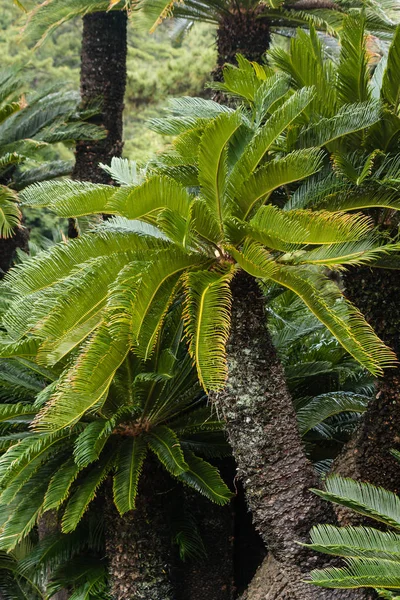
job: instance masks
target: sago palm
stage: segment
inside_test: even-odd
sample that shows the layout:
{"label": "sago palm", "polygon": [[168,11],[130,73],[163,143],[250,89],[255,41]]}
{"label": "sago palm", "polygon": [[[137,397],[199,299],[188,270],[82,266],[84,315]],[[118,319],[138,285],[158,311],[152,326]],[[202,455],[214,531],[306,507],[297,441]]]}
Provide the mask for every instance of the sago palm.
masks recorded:
{"label": "sago palm", "polygon": [[[207,405],[190,360],[180,341],[182,329],[178,316],[170,315],[151,361],[144,362],[130,353],[114,375],[107,397],[71,427],[61,427],[57,433],[44,434],[32,431],[28,425],[35,420],[39,422],[41,408],[55,390],[60,366],[53,372],[32,363],[32,349],[21,350],[11,359],[4,359],[0,364],[4,384],[0,388],[6,397],[20,400],[2,404],[0,408],[2,427],[2,455],[0,459],[0,515],[3,525],[0,543],[1,550],[12,551],[28,536],[37,522],[42,523],[48,513],[61,509],[61,529],[64,534],[71,535],[81,523],[82,518],[108,476],[113,476],[113,490],[105,508],[107,527],[106,540],[114,594],[124,591],[131,598],[141,598],[144,590],[164,593],[163,598],[172,597],[172,586],[164,566],[171,562],[171,538],[165,501],[174,502],[170,482],[163,483],[163,477],[154,460],[147,456],[150,450],[170,474],[183,484],[192,487],[220,506],[226,503],[233,496],[220,477],[216,468],[199,456],[220,457],[230,453],[223,432],[223,425]],[[28,403],[25,396],[30,395],[48,379],[54,379]],[[129,556],[130,574],[122,568],[121,560],[126,561]],[[32,385],[23,385],[26,370]],[[14,372],[13,389],[6,384]],[[175,538],[185,544],[184,531]],[[155,531],[147,525],[149,519],[157,526]]]}
{"label": "sago palm", "polygon": [[[101,212],[116,215],[95,231],[71,243],[54,247],[50,252],[19,267],[6,280],[16,299],[2,321],[14,339],[5,340],[4,352],[21,351],[25,344],[36,345],[39,362],[51,366],[77,348],[78,354],[35,422],[36,431],[54,433],[78,423],[83,415],[105,400],[113,377],[131,349],[145,361],[152,356],[165,316],[175,297],[184,297],[184,320],[189,349],[202,385],[209,390],[225,390],[213,398],[226,420],[239,471],[247,483],[254,519],[267,543],[274,546],[277,559],[288,561],[294,593],[306,593],[299,580],[306,556],[292,545],[293,538],[306,538],[307,524],[322,519],[323,506],[306,491],[315,482],[311,465],[306,460],[296,426],[296,419],[282,371],[265,328],[264,302],[256,281],[268,279],[294,290],[358,361],[375,374],[393,361],[393,354],[378,340],[359,312],[346,302],[335,283],[325,276],[325,268],[373,260],[398,246],[380,244],[366,216],[298,210],[283,212],[276,204],[282,194],[277,190],[285,185],[289,195],[292,183],[313,174],[322,166],[323,154],[315,147],[285,152],[295,125],[304,122],[304,115],[315,94],[310,87],[288,95],[288,81],[262,69],[265,76],[253,107],[232,111],[213,102],[186,99],[174,104],[181,114],[162,123],[163,129],[182,131],[171,152],[159,159],[143,180],[119,188],[74,182],[39,183],[22,194],[29,206],[47,206],[66,217]],[[351,106],[346,114],[347,131],[356,131],[379,118],[375,104]],[[285,514],[277,515],[277,504],[258,500],[266,488],[278,504],[285,503],[288,512],[302,506],[303,516],[288,529]],[[327,140],[343,133],[343,118],[337,131],[335,119],[323,129]],[[244,67],[244,78],[254,83],[254,67],[247,63]],[[291,484],[282,488],[280,478],[289,471]],[[231,304],[232,308],[231,335],[229,339]]]}
{"label": "sago palm", "polygon": [[186,0],[180,3],[173,0],[141,0],[139,5],[151,24],[153,29],[164,20],[172,16],[185,19],[189,22],[200,21],[217,25],[217,68],[214,75],[217,79],[221,79],[221,69],[225,63],[236,64],[236,54],[240,53],[251,61],[263,62],[264,55],[270,46],[272,34],[290,36],[294,28],[313,25],[318,29],[335,36],[340,34],[343,18],[348,13],[357,13],[361,10],[366,9],[368,25],[371,32],[381,37],[389,37],[394,29],[393,17],[398,9],[397,4],[391,0],[379,3],[373,2],[349,2],[341,0],[337,2],[322,0],[312,1],[286,0],[268,0],[264,2],[257,0],[249,0],[241,2],[235,2],[231,0],[208,0],[204,2],[197,0]]}
{"label": "sago palm", "polygon": [[95,102],[101,101],[101,111],[93,122],[99,125],[103,125],[107,132],[107,136],[103,140],[95,142],[86,141],[77,144],[74,178],[87,181],[102,182],[110,182],[105,173],[97,167],[100,162],[109,163],[113,156],[121,156],[123,147],[123,124],[122,120],[126,79],[127,29],[127,11],[131,3],[124,0],[46,0],[37,5],[27,16],[27,25],[24,35],[36,42],[42,42],[44,38],[65,22],[76,17],[83,17],[83,25],[81,60],[81,94],[83,107],[88,108]]}
{"label": "sago palm", "polygon": [[[331,117],[333,105],[340,107],[357,100],[368,101],[374,98],[381,103],[382,119],[358,135],[346,135],[325,147],[331,158],[330,165],[308,184],[299,188],[290,206],[334,210],[361,208],[369,212],[388,239],[397,239],[398,235],[400,130],[399,105],[399,79],[396,74],[400,63],[400,29],[397,30],[387,55],[375,69],[371,69],[365,39],[365,24],[361,18],[352,18],[345,23],[341,56],[338,65],[324,60],[323,53],[315,34],[310,37],[304,34],[292,41],[290,51],[275,50],[271,55],[272,62],[291,77],[293,89],[314,82],[317,92],[314,108],[327,119]],[[379,382],[379,390],[369,408],[357,437],[358,452],[353,454],[351,477],[362,478],[399,492],[398,466],[388,452],[393,447],[398,448],[399,410],[399,370],[386,372],[384,379]],[[400,287],[398,254],[379,262],[379,269],[355,268],[344,274],[346,293],[361,308],[382,338],[398,353],[400,320],[396,298]],[[348,456],[343,458],[343,465],[349,465]]]}

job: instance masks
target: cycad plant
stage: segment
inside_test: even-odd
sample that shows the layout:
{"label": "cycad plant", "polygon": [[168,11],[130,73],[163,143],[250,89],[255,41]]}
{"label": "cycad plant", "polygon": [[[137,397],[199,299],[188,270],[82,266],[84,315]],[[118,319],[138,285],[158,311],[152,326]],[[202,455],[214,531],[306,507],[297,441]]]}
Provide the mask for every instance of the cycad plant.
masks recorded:
{"label": "cycad plant", "polygon": [[[397,599],[400,586],[400,561],[399,557],[400,539],[398,531],[400,527],[400,501],[398,496],[389,491],[371,484],[340,477],[335,475],[326,479],[326,491],[315,490],[318,496],[352,510],[361,515],[379,523],[380,529],[362,526],[354,527],[337,527],[330,525],[319,525],[311,530],[311,543],[308,547],[319,552],[344,558],[345,567],[333,567],[321,570],[316,570],[311,573],[311,581],[314,585],[329,588],[372,588],[379,592],[379,596],[388,599]],[[395,453],[396,459],[400,458],[399,454]]]}
{"label": "cycad plant", "polygon": [[[294,89],[314,83],[317,94],[313,108],[327,119],[331,117],[333,105],[344,111],[349,101],[379,102],[382,119],[357,135],[345,135],[325,147],[330,156],[330,165],[313,180],[298,189],[290,206],[335,210],[360,208],[368,212],[388,239],[397,240],[398,236],[400,124],[399,113],[399,79],[396,74],[399,67],[400,47],[400,29],[397,30],[387,54],[375,68],[371,68],[366,42],[365,23],[361,17],[346,21],[342,39],[342,49],[338,65],[324,59],[323,51],[314,32],[309,36],[303,33],[291,42],[290,51],[276,50],[271,53],[271,62],[289,75]],[[363,421],[357,437],[357,454],[351,447],[342,465],[352,465],[352,471],[346,473],[355,478],[364,478],[398,493],[398,466],[388,451],[393,447],[398,448],[398,431],[400,424],[398,407],[399,371],[396,369],[386,373]],[[398,254],[381,261],[375,269],[357,267],[349,270],[343,277],[347,294],[367,316],[381,337],[398,353],[399,347],[400,316],[396,299],[400,288]]]}
{"label": "cycad plant", "polygon": [[375,389],[374,378],[351,357],[345,351],[331,333],[319,322],[292,291],[278,291],[275,285],[267,290],[268,303],[267,316],[273,344],[283,365],[287,384],[295,406],[300,433],[305,443],[307,453],[319,473],[329,471],[333,461],[354,432],[373,397]]}
{"label": "cycad plant", "polygon": [[[110,182],[105,172],[98,168],[100,162],[108,164],[113,156],[121,156],[123,147],[123,112],[126,81],[127,31],[127,12],[131,5],[129,0],[46,0],[39,3],[28,13],[27,22],[24,35],[36,42],[40,43],[59,26],[73,18],[82,17],[83,21],[81,60],[81,88],[82,106],[86,109],[91,107],[94,102],[101,104],[101,111],[92,122],[103,126],[107,132],[106,137],[99,141],[86,140],[77,144],[76,151],[76,162],[73,176],[77,179],[96,182]],[[71,235],[77,235],[72,226]]]}
{"label": "cycad plant", "polygon": [[[367,217],[340,213],[280,210],[282,187],[290,198],[292,185],[320,170],[324,160],[320,149],[305,144],[310,129],[300,129],[315,93],[311,87],[290,94],[288,78],[243,62],[243,79],[253,95],[246,105],[235,111],[212,102],[188,99],[175,102],[175,115],[157,124],[167,131],[181,131],[172,149],[141,176],[145,179],[118,188],[69,181],[38,184],[22,192],[26,205],[45,206],[67,217],[102,212],[115,216],[97,230],[21,265],[8,276],[5,286],[16,298],[2,320],[10,336],[4,347],[5,352],[21,351],[25,344],[36,345],[38,361],[51,367],[73,351],[78,353],[33,423],[34,430],[56,434],[63,428],[75,426],[86,413],[105,401],[111,382],[132,348],[143,361],[152,357],[167,311],[176,298],[183,297],[185,333],[190,353],[203,388],[215,391],[211,397],[225,418],[240,473],[250,490],[248,497],[255,521],[268,545],[275,547],[275,555],[297,569],[291,570],[295,593],[306,593],[298,581],[305,557],[290,541],[306,537],[307,524],[320,520],[323,505],[306,491],[314,482],[313,472],[303,452],[292,402],[265,326],[264,301],[256,280],[270,280],[293,290],[359,362],[374,374],[393,361],[393,353],[380,342],[359,312],[345,300],[335,282],[326,276],[326,269],[367,262],[398,247],[378,239]],[[357,131],[380,118],[376,104],[352,105],[342,118],[313,126],[321,130],[320,144],[349,131]],[[304,514],[289,527],[281,504],[294,513],[301,506]],[[278,481],[286,471],[291,484],[283,488]],[[271,502],[260,501],[266,488]],[[309,146],[287,151],[298,145]]]}
{"label": "cycad plant", "polygon": [[365,9],[369,30],[380,37],[390,37],[394,29],[393,19],[398,9],[397,3],[391,0],[378,3],[373,1],[361,2],[349,2],[341,0],[334,2],[322,0],[312,1],[286,0],[270,0],[263,2],[256,0],[237,2],[230,0],[208,0],[204,2],[197,0],[187,0],[183,2],[160,0],[141,0],[139,5],[152,25],[152,30],[164,20],[172,16],[186,20],[188,24],[194,21],[211,23],[217,26],[217,68],[214,75],[217,80],[221,79],[221,70],[225,63],[236,64],[236,57],[238,53],[251,61],[263,62],[264,56],[270,45],[272,34],[281,35],[290,37],[294,29],[298,27],[308,28],[311,24],[318,29],[331,35],[339,36],[344,16],[349,13],[357,13]]}
{"label": "cycad plant", "polygon": [[23,72],[13,69],[0,72],[0,269],[0,273],[8,270],[13,260],[16,248],[21,247],[26,249],[29,232],[20,225],[21,214],[18,205],[17,191],[34,182],[69,174],[72,169],[71,161],[46,160],[45,150],[52,144],[60,142],[70,144],[79,139],[100,139],[104,134],[101,129],[85,121],[95,110],[86,113],[79,111],[79,96],[73,92],[60,92],[50,88],[35,94],[25,95],[24,91],[26,87]]}
{"label": "cycad plant", "polygon": [[[220,506],[228,502],[232,496],[214,466],[199,456],[222,457],[230,452],[223,433],[223,425],[207,404],[186,351],[180,342],[182,329],[179,316],[169,315],[167,328],[160,337],[152,360],[145,362],[130,353],[113,376],[108,392],[84,415],[86,406],[82,395],[82,417],[72,426],[64,427],[62,416],[57,431],[46,433],[30,429],[30,424],[41,420],[41,409],[54,392],[59,377],[63,378],[68,369],[59,375],[60,367],[55,372],[31,363],[33,347],[20,348],[13,358],[3,359],[1,393],[16,400],[1,405],[2,421],[2,454],[0,461],[2,531],[0,535],[0,549],[12,552],[48,514],[59,509],[62,534],[74,534],[92,501],[108,477],[113,477],[111,499],[106,503],[108,524],[106,542],[115,595],[125,591],[132,598],[140,598],[145,590],[164,594],[163,598],[172,598],[172,587],[163,565],[170,562],[171,534],[167,524],[168,512],[165,508],[166,498],[171,503],[170,483],[161,485],[163,478],[157,465],[148,455],[151,451],[169,473],[183,484],[192,487]],[[32,398],[32,387],[21,386],[21,362],[37,370],[28,374],[37,389],[37,372],[41,373],[41,380],[50,381],[36,396],[34,402],[26,402],[26,394]],[[127,568],[136,570],[134,577],[121,564],[129,558]],[[148,527],[149,518],[157,526],[156,530]],[[176,539],[186,541],[181,533]]]}

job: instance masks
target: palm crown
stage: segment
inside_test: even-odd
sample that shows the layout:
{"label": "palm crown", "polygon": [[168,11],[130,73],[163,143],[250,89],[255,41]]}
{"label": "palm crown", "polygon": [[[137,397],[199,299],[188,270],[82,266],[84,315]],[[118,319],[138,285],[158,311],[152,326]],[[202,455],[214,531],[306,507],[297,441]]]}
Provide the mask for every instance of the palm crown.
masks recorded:
{"label": "palm crown", "polygon": [[[50,207],[64,217],[103,212],[116,216],[79,240],[53,247],[50,252],[25,263],[8,276],[5,286],[11,286],[15,299],[2,320],[10,338],[4,340],[3,353],[35,345],[40,363],[53,365],[72,352],[78,353],[37,424],[41,430],[54,430],[76,423],[83,413],[105,397],[114,375],[131,348],[144,360],[151,358],[166,314],[174,298],[183,294],[185,331],[201,384],[208,389],[220,389],[226,380],[225,346],[229,333],[231,293],[229,283],[240,269],[260,280],[269,279],[294,290],[355,358],[375,374],[394,359],[392,354],[376,337],[357,310],[344,300],[338,287],[326,276],[325,269],[366,262],[398,246],[379,243],[368,217],[323,211],[281,210],[276,203],[282,201],[281,189],[318,171],[323,162],[323,153],[307,143],[311,130],[320,131],[320,143],[335,139],[346,131],[357,131],[380,118],[376,103],[354,105],[331,121],[301,126],[306,120],[306,110],[316,94],[311,87],[288,94],[288,79],[272,74],[269,68],[257,67],[262,76],[250,108],[232,110],[209,101],[187,99],[175,103],[176,115],[162,123],[163,129],[182,131],[173,148],[152,167],[158,172],[119,188],[68,181],[35,184],[21,195],[26,205]],[[254,66],[245,63],[242,73],[246,86],[255,82]],[[303,146],[280,157],[291,146]],[[292,132],[301,129],[293,140]]]}

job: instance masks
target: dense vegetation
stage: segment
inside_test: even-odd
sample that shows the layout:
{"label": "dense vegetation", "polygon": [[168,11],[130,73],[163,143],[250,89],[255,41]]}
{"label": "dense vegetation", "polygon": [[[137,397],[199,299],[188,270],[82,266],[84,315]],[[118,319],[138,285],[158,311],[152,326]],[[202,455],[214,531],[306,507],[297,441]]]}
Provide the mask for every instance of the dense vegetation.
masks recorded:
{"label": "dense vegetation", "polygon": [[2,47],[9,49],[0,81],[0,259],[0,595],[6,600],[141,600],[358,600],[379,597],[395,600],[400,583],[399,389],[398,226],[400,167],[400,26],[396,27],[396,1],[354,3],[296,0],[238,4],[216,0],[171,4],[146,0],[137,6],[128,0],[21,0],[2,8]]}

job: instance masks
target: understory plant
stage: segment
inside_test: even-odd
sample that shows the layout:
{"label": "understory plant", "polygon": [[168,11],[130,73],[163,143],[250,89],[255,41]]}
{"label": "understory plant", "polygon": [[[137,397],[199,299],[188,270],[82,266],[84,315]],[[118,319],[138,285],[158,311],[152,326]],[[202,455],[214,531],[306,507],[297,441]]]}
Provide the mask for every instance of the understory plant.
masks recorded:
{"label": "understory plant", "polygon": [[[345,567],[332,567],[325,569],[311,571],[311,582],[317,586],[329,588],[374,588],[381,597],[394,600],[399,597],[397,591],[400,587],[400,510],[400,501],[398,496],[392,492],[368,483],[332,475],[326,479],[325,491],[313,490],[322,498],[352,510],[362,516],[375,521],[380,525],[378,529],[368,526],[337,527],[330,525],[320,525],[311,529],[311,542],[308,547],[319,552],[344,558]],[[400,457],[398,452],[393,452],[398,461]]]}

